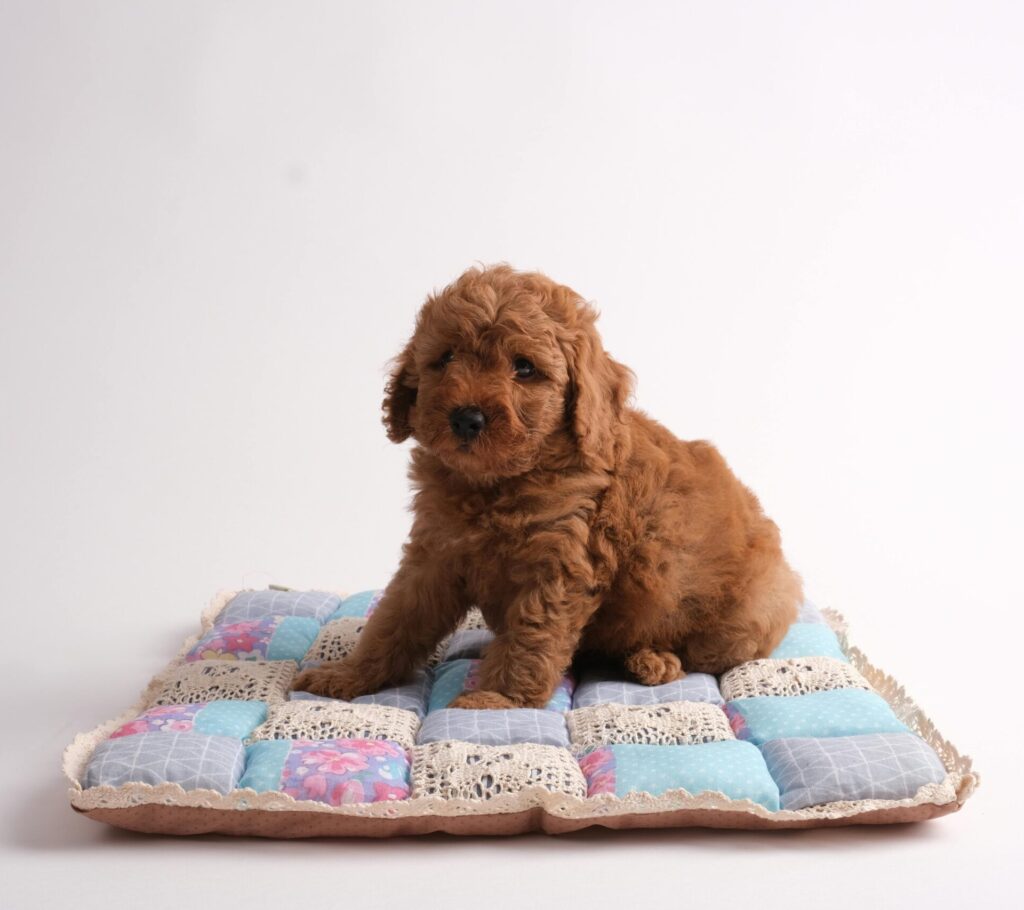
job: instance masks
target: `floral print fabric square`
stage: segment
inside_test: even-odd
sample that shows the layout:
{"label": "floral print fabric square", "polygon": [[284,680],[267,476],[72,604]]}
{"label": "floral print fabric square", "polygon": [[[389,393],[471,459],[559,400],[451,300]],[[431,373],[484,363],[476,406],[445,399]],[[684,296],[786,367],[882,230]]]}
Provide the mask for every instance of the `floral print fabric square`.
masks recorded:
{"label": "floral print fabric square", "polygon": [[399,743],[386,740],[354,739],[317,740],[277,740],[257,742],[248,747],[246,769],[239,783],[239,788],[250,788],[257,791],[280,790],[297,800],[315,801],[334,806],[346,804],[406,799],[409,795],[409,754]]}
{"label": "floral print fabric square", "polygon": [[272,616],[214,626],[204,634],[186,656],[187,661],[210,660],[288,660],[301,661],[320,632],[320,625],[316,620],[308,617],[284,616]]}
{"label": "floral print fabric square", "polygon": [[135,719],[121,726],[110,735],[111,739],[151,732],[196,732],[210,735],[227,736],[241,739],[250,735],[257,726],[265,721],[267,716],[267,705],[261,701],[243,701],[219,700],[205,703],[153,706]]}

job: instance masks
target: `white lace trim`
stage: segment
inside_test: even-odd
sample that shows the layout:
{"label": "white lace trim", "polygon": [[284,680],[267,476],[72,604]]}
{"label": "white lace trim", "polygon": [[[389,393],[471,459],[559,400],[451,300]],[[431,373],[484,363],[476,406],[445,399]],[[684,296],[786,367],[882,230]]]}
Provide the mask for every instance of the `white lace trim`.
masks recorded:
{"label": "white lace trim", "polygon": [[768,658],[746,662],[728,671],[721,677],[720,687],[723,698],[729,701],[742,698],[769,696],[792,696],[848,688],[870,689],[870,685],[854,667],[844,661],[829,657],[807,657],[803,658],[772,659]]}
{"label": "white lace trim", "polygon": [[498,798],[538,788],[581,798],[586,796],[587,784],[579,764],[569,752],[561,747],[529,743],[501,746],[480,745],[459,741],[442,741],[414,747],[411,771],[411,793],[413,797],[441,797],[447,800],[457,799],[490,802]]}
{"label": "white lace trim", "polygon": [[574,751],[581,752],[594,746],[620,744],[685,745],[722,741],[735,738],[724,711],[716,705],[699,702],[669,702],[651,705],[626,705],[610,703],[575,709],[565,715]]}
{"label": "white lace trim", "polygon": [[250,734],[249,741],[281,739],[304,739],[316,741],[334,739],[388,739],[407,749],[412,749],[420,718],[413,712],[390,706],[311,701],[292,701],[270,707],[267,719]]}
{"label": "white lace trim", "polygon": [[734,800],[714,791],[693,795],[682,789],[669,790],[658,796],[635,792],[619,798],[608,793],[582,798],[534,786],[486,800],[418,796],[405,800],[331,806],[311,801],[297,801],[283,793],[236,790],[224,795],[208,790],[184,790],[180,785],[170,783],[153,786],[136,782],[119,787],[82,788],[81,780],[92,751],[119,726],[139,715],[163,685],[166,678],[236,592],[220,592],[203,614],[201,632],[187,639],[175,660],[149,684],[137,703],[117,717],[77,736],[64,752],[62,768],[71,785],[68,792],[72,805],[81,810],[125,808],[148,804],[239,810],[301,811],[378,818],[393,818],[429,815],[448,816],[511,813],[537,807],[554,816],[573,819],[593,819],[630,814],[650,814],[678,810],[708,809],[744,813],[766,820],[782,822],[847,818],[871,811],[965,802],[979,785],[979,775],[973,770],[972,761],[945,738],[895,679],[872,665],[858,648],[849,645],[846,622],[838,611],[826,609],[822,612],[852,662],[876,692],[888,701],[899,719],[934,748],[948,773],[941,783],[922,786],[913,797],[901,800],[863,800],[835,802],[798,810],[771,811],[749,800]]}
{"label": "white lace trim", "polygon": [[308,666],[314,663],[341,661],[352,651],[366,622],[364,617],[341,617],[324,625],[303,660],[303,665]]}

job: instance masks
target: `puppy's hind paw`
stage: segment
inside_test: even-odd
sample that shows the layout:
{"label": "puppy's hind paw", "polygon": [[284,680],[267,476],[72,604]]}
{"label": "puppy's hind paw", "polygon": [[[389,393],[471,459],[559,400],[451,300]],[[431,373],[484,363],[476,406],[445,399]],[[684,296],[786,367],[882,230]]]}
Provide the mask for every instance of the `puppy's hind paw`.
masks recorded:
{"label": "puppy's hind paw", "polygon": [[685,676],[680,658],[674,652],[644,648],[629,655],[625,661],[626,668],[640,683],[650,686],[656,686],[675,681]]}
{"label": "puppy's hind paw", "polygon": [[522,706],[499,692],[484,690],[476,690],[461,694],[449,704],[449,708],[470,709],[503,709],[520,707]]}

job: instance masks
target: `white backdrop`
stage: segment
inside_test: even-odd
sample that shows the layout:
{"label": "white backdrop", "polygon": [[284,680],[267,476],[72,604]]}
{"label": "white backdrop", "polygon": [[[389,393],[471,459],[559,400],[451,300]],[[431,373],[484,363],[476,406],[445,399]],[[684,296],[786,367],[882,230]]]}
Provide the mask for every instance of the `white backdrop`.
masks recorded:
{"label": "white backdrop", "polygon": [[[934,906],[1011,902],[1009,856],[1022,739],[1011,677],[1022,649],[1020,335],[1024,201],[1024,14],[1016,3],[292,3],[0,2],[0,544],[3,550],[4,852],[5,906],[88,905],[110,896],[170,907],[202,887],[270,906],[303,885],[325,899],[339,886],[366,900],[485,900],[495,906],[589,901],[793,898],[794,888],[862,903],[882,895]],[[905,682],[951,738],[975,756],[986,783],[962,815],[914,829],[769,835],[681,832],[482,841],[290,844],[133,838],[71,816],[57,768],[60,748],[75,733],[119,712],[172,653],[215,588],[276,583],[358,589],[386,582],[409,524],[405,449],[387,443],[379,416],[385,362],[401,348],[422,298],[476,260],[544,270],[598,304],[607,349],[638,372],[638,404],[683,437],[713,439],[781,526],[787,551],[817,602],[843,610],[870,656]]]}

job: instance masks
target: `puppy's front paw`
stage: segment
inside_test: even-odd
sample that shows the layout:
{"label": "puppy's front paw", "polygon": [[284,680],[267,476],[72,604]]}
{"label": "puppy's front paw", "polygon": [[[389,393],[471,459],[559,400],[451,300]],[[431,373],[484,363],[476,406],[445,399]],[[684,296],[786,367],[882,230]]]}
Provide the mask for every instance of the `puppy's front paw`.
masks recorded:
{"label": "puppy's front paw", "polygon": [[625,662],[626,669],[642,684],[650,686],[656,686],[675,681],[685,676],[680,658],[672,652],[643,648],[628,656]]}
{"label": "puppy's front paw", "polygon": [[474,709],[498,709],[517,708],[523,706],[499,692],[484,690],[476,690],[469,692],[463,693],[449,704],[449,708]]}
{"label": "puppy's front paw", "polygon": [[349,700],[363,694],[362,689],[340,665],[326,665],[321,667],[309,669],[302,672],[295,678],[291,689],[342,700]]}

